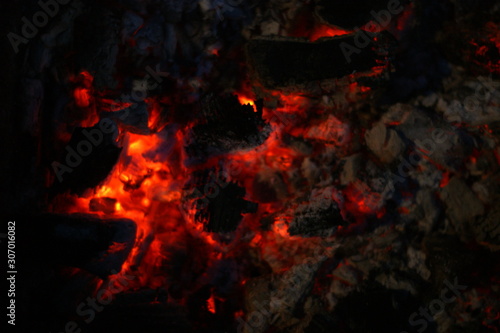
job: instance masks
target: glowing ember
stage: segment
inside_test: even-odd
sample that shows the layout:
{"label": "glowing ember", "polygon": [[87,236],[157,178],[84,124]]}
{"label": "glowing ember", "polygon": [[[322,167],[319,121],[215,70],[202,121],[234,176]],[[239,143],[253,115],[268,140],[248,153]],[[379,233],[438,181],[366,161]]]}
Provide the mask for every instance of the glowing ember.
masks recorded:
{"label": "glowing ember", "polygon": [[334,27],[323,25],[317,25],[310,34],[309,38],[311,42],[312,41],[316,41],[320,38],[327,37],[332,37],[344,35],[352,33],[352,31],[342,29]]}

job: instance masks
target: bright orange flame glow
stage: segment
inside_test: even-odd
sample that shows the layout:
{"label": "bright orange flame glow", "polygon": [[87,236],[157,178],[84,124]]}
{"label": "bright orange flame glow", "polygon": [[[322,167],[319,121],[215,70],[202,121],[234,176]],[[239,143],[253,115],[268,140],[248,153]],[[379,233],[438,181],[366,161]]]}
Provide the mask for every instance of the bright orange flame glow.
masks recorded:
{"label": "bright orange flame glow", "polygon": [[212,295],[207,301],[207,310],[210,312],[215,314],[216,312],[215,299],[213,293]]}
{"label": "bright orange flame glow", "polygon": [[[164,287],[171,277],[165,273],[165,267],[172,258],[174,252],[181,248],[186,253],[194,251],[200,266],[208,267],[215,262],[234,255],[219,234],[205,231],[204,225],[194,220],[196,210],[186,192],[185,186],[194,171],[220,164],[229,169],[231,165],[240,171],[230,174],[228,181],[232,181],[245,188],[247,200],[259,203],[258,210],[256,214],[243,214],[242,227],[234,232],[240,237],[241,230],[251,230],[251,240],[244,245],[253,249],[268,262],[273,272],[281,272],[302,259],[299,255],[290,259],[288,255],[290,247],[305,256],[317,246],[319,238],[311,237],[307,239],[289,235],[288,229],[293,220],[293,210],[297,206],[289,205],[296,197],[290,170],[300,166],[306,157],[314,156],[318,151],[307,153],[284,142],[284,136],[294,136],[314,143],[318,142],[329,147],[343,145],[349,137],[349,130],[340,117],[333,116],[332,108],[302,93],[285,94],[280,91],[271,91],[261,98],[271,100],[276,107],[263,107],[263,117],[266,122],[267,139],[261,144],[251,149],[233,151],[195,167],[186,165],[185,138],[186,129],[178,130],[166,140],[162,128],[167,124],[159,101],[153,98],[146,99],[149,114],[148,123],[149,132],[144,135],[128,133],[123,126],[117,141],[123,148],[118,162],[106,180],[97,188],[81,197],[65,196],[65,204],[58,208],[63,212],[77,212],[88,213],[91,200],[101,198],[111,199],[112,207],[95,213],[105,217],[132,219],[137,225],[136,243],[122,268],[123,272],[135,270],[139,279],[129,288],[146,286],[152,288]],[[75,105],[82,108],[96,108],[101,111],[117,111],[129,107],[131,103],[95,98],[89,79],[85,79],[74,91]],[[282,179],[281,191],[277,196],[280,202],[260,203],[253,185],[256,176],[266,172],[279,174]],[[348,204],[354,205],[353,211],[360,214],[384,214],[373,208],[368,198],[352,190],[346,194]],[[239,102],[243,105],[251,104],[256,112],[255,102],[257,98],[247,83],[237,94]],[[341,35],[350,32],[319,25],[311,35],[311,39]],[[346,94],[368,93],[370,88],[357,85],[354,75],[344,87]],[[207,310],[216,313],[216,295],[212,294],[207,301]],[[272,224],[266,231],[258,227],[263,217],[268,217]],[[95,123],[97,116],[88,114],[86,121]],[[111,249],[118,252],[123,248],[122,244],[114,244]],[[164,148],[166,141],[173,147],[167,155]],[[169,105],[166,98],[161,100],[161,105]],[[236,242],[235,247],[244,247],[241,243]]]}
{"label": "bright orange flame glow", "polygon": [[90,104],[90,99],[91,97],[89,89],[85,88],[81,88],[79,87],[74,90],[74,94],[75,102],[78,107],[88,107]]}
{"label": "bright orange flame glow", "polygon": [[253,106],[254,106],[254,101],[251,99],[247,97],[242,95],[238,95],[238,99],[240,103],[240,104],[244,105],[249,104]]}
{"label": "bright orange flame glow", "polygon": [[313,30],[309,37],[310,41],[315,41],[321,38],[326,37],[332,37],[344,35],[352,33],[352,31],[347,30],[336,27],[334,27],[323,25],[317,25]]}

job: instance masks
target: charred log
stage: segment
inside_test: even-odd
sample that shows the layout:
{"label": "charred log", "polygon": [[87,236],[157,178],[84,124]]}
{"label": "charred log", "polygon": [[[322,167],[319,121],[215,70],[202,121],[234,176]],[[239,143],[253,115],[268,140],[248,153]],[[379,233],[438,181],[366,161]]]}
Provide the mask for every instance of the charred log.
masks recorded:
{"label": "charred log", "polygon": [[[367,71],[376,66],[380,57],[375,50],[375,43],[368,37],[366,47],[357,48],[359,36],[352,34],[339,37],[330,38],[326,41],[310,42],[282,39],[259,38],[249,41],[247,48],[249,62],[258,78],[264,86],[271,88],[291,86],[298,84],[304,84],[311,81],[318,81],[343,77],[354,72],[360,72]],[[356,48],[357,52],[352,52],[352,48]]]}

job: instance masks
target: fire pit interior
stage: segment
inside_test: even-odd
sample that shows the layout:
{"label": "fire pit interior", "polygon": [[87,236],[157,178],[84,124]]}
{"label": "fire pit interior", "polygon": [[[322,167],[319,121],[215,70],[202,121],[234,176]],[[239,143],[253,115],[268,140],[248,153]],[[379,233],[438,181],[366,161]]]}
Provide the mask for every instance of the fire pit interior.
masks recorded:
{"label": "fire pit interior", "polygon": [[18,285],[16,292],[16,327],[23,332],[100,332],[304,333],[500,332],[500,5],[499,1],[439,0],[45,0],[17,1],[1,5],[3,43],[2,130],[3,221],[17,220]]}

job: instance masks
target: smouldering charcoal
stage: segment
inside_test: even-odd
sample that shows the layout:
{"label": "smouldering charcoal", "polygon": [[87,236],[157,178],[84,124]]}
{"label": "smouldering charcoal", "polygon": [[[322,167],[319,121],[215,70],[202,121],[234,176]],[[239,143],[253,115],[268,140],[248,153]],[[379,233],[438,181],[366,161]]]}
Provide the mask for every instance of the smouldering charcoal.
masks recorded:
{"label": "smouldering charcoal", "polygon": [[453,1],[454,11],[456,16],[461,16],[461,20],[443,30],[438,36],[436,41],[440,46],[447,45],[442,48],[448,60],[470,73],[489,75],[493,74],[498,75],[500,72],[500,67],[498,63],[499,52],[498,47],[498,35],[499,25],[496,16],[498,13],[498,4],[494,1],[469,3],[461,1]]}
{"label": "smouldering charcoal", "polygon": [[194,162],[202,161],[208,157],[240,149],[248,149],[262,144],[268,136],[268,126],[262,118],[262,102],[255,102],[256,111],[252,105],[241,105],[235,95],[218,96],[212,95],[202,100],[202,114],[199,121],[196,122],[189,135],[186,151],[188,154],[188,158]]}
{"label": "smouldering charcoal", "polygon": [[333,199],[330,191],[327,190],[323,191],[313,191],[308,202],[302,203],[295,210],[293,220],[290,224],[288,231],[290,235],[301,235],[306,236],[321,235],[325,233],[331,232],[334,227],[341,225],[346,225],[346,221],[343,220],[338,205]]}
{"label": "smouldering charcoal", "polygon": [[242,213],[254,213],[257,209],[257,204],[243,199],[245,191],[244,188],[240,187],[236,184],[230,183],[227,187],[221,190],[221,193],[213,198],[209,198],[208,207],[204,210],[200,210],[198,213],[198,219],[201,221],[205,221],[207,230],[215,232],[227,232],[235,230],[242,218]]}
{"label": "smouldering charcoal", "polygon": [[233,182],[229,182],[219,173],[209,170],[204,170],[196,173],[187,186],[192,186],[186,199],[195,199],[194,206],[196,209],[195,220],[204,224],[204,228],[208,231],[221,233],[234,231],[238,226],[243,217],[242,214],[247,213],[255,213],[257,210],[257,204],[243,199],[245,195],[245,188]]}
{"label": "smouldering charcoal", "polygon": [[288,231],[290,235],[302,235],[306,236],[321,235],[326,231],[331,230],[335,227],[341,225],[345,225],[345,222],[342,218],[337,204],[333,200],[329,206],[321,208],[313,208],[309,207],[299,208],[299,210],[295,212],[295,216],[292,223],[291,223]]}
{"label": "smouldering charcoal", "polygon": [[[485,332],[498,327],[500,224],[500,68],[499,1],[445,0],[441,1],[381,0],[128,0],[94,1],[15,1],[0,12],[12,47],[2,53],[6,115],[2,130],[2,173],[8,179],[1,201],[9,213],[8,240],[10,248],[16,224],[15,256],[19,261],[19,287],[16,291],[17,325],[28,320],[33,329],[22,332],[213,332],[261,333],[384,332]],[[107,297],[108,283],[133,274],[131,284]],[[81,301],[96,300],[95,319],[81,315]],[[469,287],[460,294],[442,289],[454,280]],[[412,320],[426,320],[427,330],[411,324]],[[455,299],[439,308],[441,295]],[[17,219],[17,215],[32,211],[34,216]]]}
{"label": "smouldering charcoal", "polygon": [[367,71],[377,66],[377,61],[382,59],[374,49],[373,41],[358,53],[353,53],[350,57],[346,57],[340,46],[342,42],[354,45],[354,35],[346,35],[312,43],[304,41],[279,38],[262,38],[250,40],[247,47],[247,51],[250,63],[254,72],[263,85],[269,88],[285,87],[297,84],[304,84],[311,81],[318,81],[342,77],[351,73]]}
{"label": "smouldering charcoal", "polygon": [[344,187],[344,193],[348,201],[352,203],[354,207],[363,211],[373,213],[381,209],[386,204],[386,200],[390,199],[394,195],[396,187],[404,187],[408,181],[408,177],[402,177],[387,169],[382,169],[372,161],[364,154],[355,154],[344,159],[340,165],[342,169],[340,176],[340,183]]}

